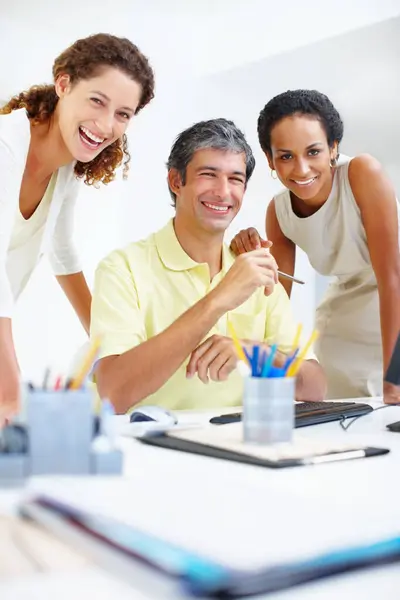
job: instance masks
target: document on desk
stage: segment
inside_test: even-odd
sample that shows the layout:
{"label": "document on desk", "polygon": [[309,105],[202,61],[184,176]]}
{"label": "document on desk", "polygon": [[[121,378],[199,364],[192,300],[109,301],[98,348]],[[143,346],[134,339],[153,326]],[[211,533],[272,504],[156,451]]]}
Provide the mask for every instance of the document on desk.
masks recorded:
{"label": "document on desk", "polygon": [[[85,484],[80,489],[81,497],[86,497],[86,508],[80,507],[70,481],[68,492],[59,485],[58,490],[42,487],[42,496],[31,497],[21,505],[25,513],[51,528],[56,526],[57,521],[63,521],[80,536],[88,536],[121,557],[121,569],[125,562],[125,572],[133,572],[126,563],[127,557],[132,564],[143,563],[177,582],[181,590],[205,598],[236,598],[277,591],[335,574],[400,560],[400,534],[372,535],[368,522],[363,522],[365,532],[355,541],[354,530],[360,531],[356,515],[340,514],[338,520],[328,505],[329,519],[334,521],[334,529],[320,518],[321,512],[316,512],[311,531],[309,524],[313,511],[300,504],[294,493],[289,500],[269,487],[268,494],[257,500],[252,489],[251,497],[236,487],[236,494],[241,510],[236,512],[234,521],[227,528],[221,510],[216,510],[222,497],[215,489],[211,495],[212,504],[205,495],[198,499],[197,509],[201,503],[205,512],[200,519],[191,506],[193,488],[185,495],[185,486],[179,486],[180,498],[174,497],[175,517],[179,512],[180,520],[174,522],[175,531],[158,523],[158,535],[148,518],[149,510],[142,512],[144,498],[139,489],[132,489],[132,482],[119,482],[108,500],[114,499],[113,510],[100,511],[92,506],[93,492],[99,492],[100,488],[90,490]],[[173,509],[171,493],[163,489],[162,499],[163,509],[158,514],[168,519]],[[114,574],[118,574],[118,559],[108,553],[108,561]],[[284,538],[286,559],[280,556],[279,538]],[[231,505],[235,501],[232,488],[224,483],[229,489]],[[300,511],[301,519],[289,506]],[[130,503],[130,511],[120,509]],[[194,484],[195,493],[200,493]],[[66,496],[73,500],[67,503]],[[347,536],[347,544],[342,540]]]}
{"label": "document on desk", "polygon": [[152,445],[224,459],[274,468],[280,468],[311,465],[370,457],[388,453],[389,449],[372,447],[362,444],[358,441],[344,440],[340,438],[328,440],[308,438],[296,432],[293,441],[269,445],[246,444],[242,441],[243,435],[243,423],[238,423],[226,424],[223,428],[201,428],[186,430],[170,431],[164,435],[145,437],[142,442]]}

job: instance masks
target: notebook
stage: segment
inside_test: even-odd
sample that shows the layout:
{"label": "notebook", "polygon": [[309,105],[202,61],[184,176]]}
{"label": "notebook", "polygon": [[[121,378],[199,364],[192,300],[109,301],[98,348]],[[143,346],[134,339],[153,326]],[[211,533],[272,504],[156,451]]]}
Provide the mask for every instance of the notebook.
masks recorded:
{"label": "notebook", "polygon": [[53,499],[36,497],[22,504],[21,511],[23,515],[57,531],[62,535],[70,535],[87,547],[94,544],[107,560],[107,564],[119,570],[120,575],[135,572],[135,565],[141,564],[176,582],[175,597],[180,597],[179,591],[183,591],[194,597],[231,599],[275,592],[334,575],[400,561],[400,537],[395,535],[356,545],[345,546],[323,553],[316,553],[304,558],[279,562],[259,568],[255,567],[248,570],[231,568],[196,551],[191,551],[180,545],[171,544],[167,540],[150,535],[114,517],[105,517],[89,511],[82,511]]}

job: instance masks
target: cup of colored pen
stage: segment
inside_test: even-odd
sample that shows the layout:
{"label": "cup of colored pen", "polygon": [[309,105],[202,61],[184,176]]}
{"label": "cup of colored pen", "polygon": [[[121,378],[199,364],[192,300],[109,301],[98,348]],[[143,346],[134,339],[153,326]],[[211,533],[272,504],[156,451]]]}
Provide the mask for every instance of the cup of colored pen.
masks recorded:
{"label": "cup of colored pen", "polygon": [[244,379],[243,402],[243,437],[245,443],[262,445],[283,442],[289,442],[292,438],[294,422],[295,378],[285,377],[290,361],[289,356],[280,367],[274,365],[278,346],[274,343],[269,350],[262,346],[256,345],[250,350],[246,350],[247,356],[251,369],[251,376]]}

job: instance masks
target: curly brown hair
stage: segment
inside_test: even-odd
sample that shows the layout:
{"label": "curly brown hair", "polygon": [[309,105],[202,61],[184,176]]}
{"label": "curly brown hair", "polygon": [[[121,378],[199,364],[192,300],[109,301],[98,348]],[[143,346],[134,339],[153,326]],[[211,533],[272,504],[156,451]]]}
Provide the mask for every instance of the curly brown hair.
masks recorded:
{"label": "curly brown hair", "polygon": [[[140,101],[135,113],[136,114],[151,101],[154,96],[154,73],[147,59],[132,42],[125,38],[119,38],[109,34],[100,33],[78,40],[58,56],[54,63],[52,73],[55,81],[61,74],[68,74],[72,85],[83,79],[88,79],[95,76],[103,66],[109,66],[119,69],[141,85],[142,91]],[[115,178],[115,171],[125,159],[122,177],[126,178],[129,167],[130,156],[127,144],[127,138],[124,134],[123,137],[117,140],[106,148],[90,162],[84,163],[77,161],[74,168],[76,176],[83,179],[88,186],[100,182],[107,184]],[[10,99],[8,103],[0,109],[0,114],[8,114],[16,109],[25,108],[29,119],[33,125],[44,123],[51,117],[55,110],[58,100],[54,85],[42,85],[32,87]]]}

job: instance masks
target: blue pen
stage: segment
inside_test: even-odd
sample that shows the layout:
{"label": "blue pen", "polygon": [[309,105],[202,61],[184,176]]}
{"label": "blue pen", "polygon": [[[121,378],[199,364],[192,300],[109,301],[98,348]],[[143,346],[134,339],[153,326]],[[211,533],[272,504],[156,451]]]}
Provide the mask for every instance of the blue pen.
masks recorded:
{"label": "blue pen", "polygon": [[265,362],[261,373],[261,377],[268,377],[269,372],[273,362],[277,349],[277,344],[273,344],[271,347],[270,353]]}
{"label": "blue pen", "polygon": [[261,378],[262,374],[263,368],[268,356],[268,354],[266,350],[263,350],[260,361],[258,373]]}
{"label": "blue pen", "polygon": [[252,358],[250,354],[247,349],[243,347],[243,350],[247,359],[249,363],[249,365],[252,365]]}
{"label": "blue pen", "polygon": [[283,368],[285,375],[290,366],[297,356],[298,352],[299,352],[299,348],[297,348],[293,355],[289,356],[286,360]]}
{"label": "blue pen", "polygon": [[252,376],[257,378],[258,374],[258,370],[259,352],[259,348],[258,344],[253,346],[252,365]]}
{"label": "blue pen", "polygon": [[285,372],[283,368],[275,367],[276,366],[271,366],[268,372],[267,377],[270,378],[282,378],[285,376]]}

